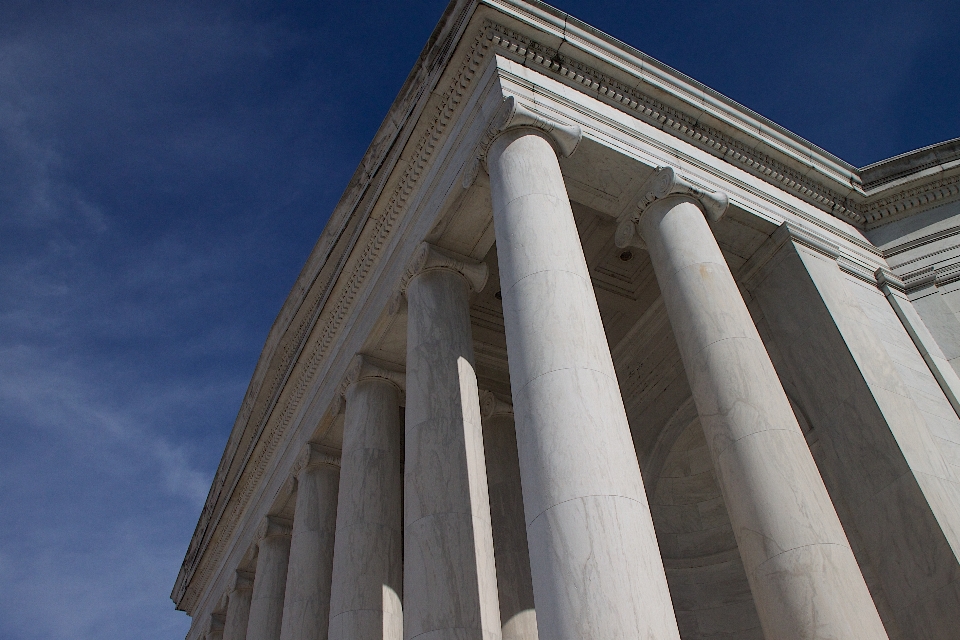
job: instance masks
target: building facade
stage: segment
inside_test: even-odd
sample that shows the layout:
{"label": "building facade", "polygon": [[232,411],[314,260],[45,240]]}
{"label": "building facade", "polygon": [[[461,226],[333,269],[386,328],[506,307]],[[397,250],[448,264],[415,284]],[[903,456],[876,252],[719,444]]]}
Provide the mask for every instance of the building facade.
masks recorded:
{"label": "building facade", "polygon": [[518,0],[452,1],[354,175],[270,332],[171,596],[194,620],[187,640],[431,640],[956,639],[960,623],[960,141],[955,140],[858,169],[643,54],[543,4]]}

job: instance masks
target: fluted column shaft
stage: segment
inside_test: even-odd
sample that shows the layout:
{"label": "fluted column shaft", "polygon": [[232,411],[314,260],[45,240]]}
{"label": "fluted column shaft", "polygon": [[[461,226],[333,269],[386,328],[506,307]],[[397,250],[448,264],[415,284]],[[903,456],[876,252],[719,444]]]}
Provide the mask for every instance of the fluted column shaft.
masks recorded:
{"label": "fluted column shaft", "polygon": [[283,612],[284,594],[290,550],[290,523],[268,515],[264,520],[258,532],[258,555],[250,608],[247,632],[247,640],[278,640],[280,636]]}
{"label": "fluted column shaft", "polygon": [[331,584],[340,472],[338,454],[309,442],[299,457],[294,474],[297,481],[297,493],[283,608],[283,617],[280,640],[326,640],[329,623]]}
{"label": "fluted column shaft", "polygon": [[482,422],[496,565],[503,640],[539,640],[524,514],[517,446],[512,409],[509,404],[500,401],[487,392],[481,396]]}
{"label": "fluted column shaft", "polygon": [[488,158],[510,374],[539,636],[549,640],[616,639],[679,639],[679,634],[630,431],[591,280],[554,148],[543,132],[529,128],[514,128],[500,134],[489,150]]}
{"label": "fluted column shaft", "polygon": [[401,640],[403,631],[402,594],[403,557],[402,510],[402,428],[400,418],[400,388],[386,378],[370,376],[358,380],[347,387],[342,456],[342,466],[332,587],[330,640]]}
{"label": "fluted column shaft", "polygon": [[223,634],[224,640],[246,640],[251,601],[253,581],[253,573],[238,570],[235,577],[235,581],[228,595],[228,601]]}
{"label": "fluted column shaft", "polygon": [[477,385],[468,308],[469,284],[463,275],[452,267],[421,269],[408,283],[407,390],[405,453],[404,638],[426,640],[495,640],[501,638],[496,578]]}
{"label": "fluted column shaft", "polygon": [[712,457],[766,638],[772,639],[882,639],[886,634],[810,452],[766,350],[698,202],[689,196],[668,196],[651,204],[640,218],[639,228],[649,251]]}

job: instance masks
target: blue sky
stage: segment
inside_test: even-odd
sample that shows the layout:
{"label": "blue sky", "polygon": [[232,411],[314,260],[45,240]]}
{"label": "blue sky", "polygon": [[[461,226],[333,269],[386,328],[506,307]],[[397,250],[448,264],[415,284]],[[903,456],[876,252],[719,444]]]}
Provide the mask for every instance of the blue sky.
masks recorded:
{"label": "blue sky", "polygon": [[[347,181],[446,4],[439,0],[421,3],[325,2],[30,1],[0,2],[0,515],[0,640],[61,639],[182,638],[189,620],[173,608],[169,594],[205,495],[269,327]],[[858,166],[960,135],[960,13],[951,2],[772,3],[768,2],[569,2],[560,8],[696,78]]]}

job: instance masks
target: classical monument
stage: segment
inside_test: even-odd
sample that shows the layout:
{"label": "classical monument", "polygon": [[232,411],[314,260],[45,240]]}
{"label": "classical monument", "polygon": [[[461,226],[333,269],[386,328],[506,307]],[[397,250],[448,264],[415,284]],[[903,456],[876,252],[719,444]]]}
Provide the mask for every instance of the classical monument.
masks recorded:
{"label": "classical monument", "polygon": [[533,0],[454,0],[446,11],[333,213],[269,334],[172,593],[176,606],[193,617],[188,640],[685,640],[704,639],[957,640],[960,625],[960,140],[951,141],[858,169],[628,46]]}

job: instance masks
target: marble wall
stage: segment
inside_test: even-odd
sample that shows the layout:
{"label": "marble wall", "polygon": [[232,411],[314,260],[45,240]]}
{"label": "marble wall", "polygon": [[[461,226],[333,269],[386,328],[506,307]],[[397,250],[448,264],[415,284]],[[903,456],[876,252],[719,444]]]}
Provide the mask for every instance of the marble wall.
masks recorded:
{"label": "marble wall", "polygon": [[952,638],[960,623],[960,566],[956,555],[958,526],[957,475],[945,456],[960,429],[960,423],[894,312],[879,290],[842,273],[835,259],[787,242],[753,285],[754,308],[784,387],[817,441],[816,459],[890,638]]}

